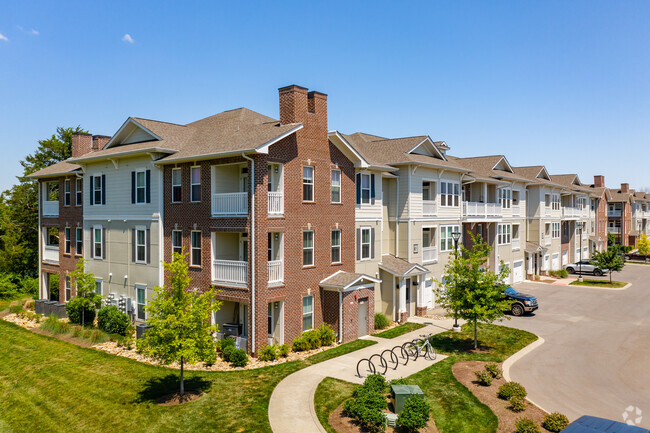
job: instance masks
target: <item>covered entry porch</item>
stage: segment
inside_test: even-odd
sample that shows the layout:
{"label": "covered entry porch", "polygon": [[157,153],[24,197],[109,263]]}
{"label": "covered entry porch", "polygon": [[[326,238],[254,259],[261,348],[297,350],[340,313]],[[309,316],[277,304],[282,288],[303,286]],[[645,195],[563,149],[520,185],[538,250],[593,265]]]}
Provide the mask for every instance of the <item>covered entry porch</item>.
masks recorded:
{"label": "covered entry porch", "polygon": [[526,242],[525,253],[525,258],[527,279],[531,280],[535,279],[535,276],[543,275],[548,271],[550,266],[549,259],[550,259],[546,253],[548,249],[542,247],[538,244],[531,242]]}
{"label": "covered entry porch", "polygon": [[432,288],[424,283],[429,270],[421,265],[409,262],[391,255],[384,255],[378,267],[382,272],[382,305],[387,307],[383,309],[395,322],[404,322],[411,316],[426,314],[428,296],[423,292]]}

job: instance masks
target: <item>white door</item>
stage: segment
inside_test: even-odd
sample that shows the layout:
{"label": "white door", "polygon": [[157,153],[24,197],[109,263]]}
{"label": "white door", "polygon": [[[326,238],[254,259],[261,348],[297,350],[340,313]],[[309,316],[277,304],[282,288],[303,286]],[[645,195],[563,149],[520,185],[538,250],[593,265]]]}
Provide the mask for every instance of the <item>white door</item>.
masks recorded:
{"label": "white door", "polygon": [[513,274],[512,272],[513,277],[512,278],[513,284],[524,281],[523,263],[523,259],[522,261],[518,261],[513,263]]}
{"label": "white door", "polygon": [[552,270],[556,270],[560,269],[560,257],[559,253],[554,253],[552,256]]}
{"label": "white door", "polygon": [[562,253],[562,266],[568,264],[568,250],[564,250]]}

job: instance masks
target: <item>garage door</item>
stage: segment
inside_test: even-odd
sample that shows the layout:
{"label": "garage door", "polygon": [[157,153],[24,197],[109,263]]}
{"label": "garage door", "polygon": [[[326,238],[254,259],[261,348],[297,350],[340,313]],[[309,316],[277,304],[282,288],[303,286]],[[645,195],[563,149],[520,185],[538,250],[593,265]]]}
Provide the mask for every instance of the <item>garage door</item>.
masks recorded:
{"label": "garage door", "polygon": [[515,283],[522,282],[524,279],[523,265],[523,261],[517,261],[519,262],[514,262],[513,267],[513,284]]}
{"label": "garage door", "polygon": [[562,253],[562,264],[563,266],[567,264],[568,264],[568,250],[564,250]]}
{"label": "garage door", "polygon": [[544,258],[544,265],[543,269],[546,271],[550,270],[550,255],[545,255]]}
{"label": "garage door", "polygon": [[556,270],[560,269],[560,257],[559,253],[554,253],[552,256],[552,270]]}

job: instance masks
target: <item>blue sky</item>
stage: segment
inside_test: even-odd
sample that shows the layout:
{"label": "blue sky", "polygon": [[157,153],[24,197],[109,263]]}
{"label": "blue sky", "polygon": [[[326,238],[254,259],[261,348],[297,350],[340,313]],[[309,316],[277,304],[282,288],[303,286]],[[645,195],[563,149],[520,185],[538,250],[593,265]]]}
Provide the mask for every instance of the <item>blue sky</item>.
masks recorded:
{"label": "blue sky", "polygon": [[551,174],[578,173],[583,182],[591,182],[594,174],[603,174],[611,187],[626,181],[634,188],[650,187],[650,174],[646,168],[650,159],[650,25],[650,3],[646,1],[590,1],[360,2],[176,2],[0,1],[0,174],[0,189],[8,188],[21,171],[19,160],[36,149],[37,141],[52,134],[58,126],[81,126],[95,134],[112,135],[130,115],[184,124],[229,109],[243,106],[278,118],[277,88],[294,83],[329,94],[329,127],[347,133],[362,131],[389,137],[426,134],[451,146],[451,153],[458,156],[505,154],[513,165],[546,165]]}

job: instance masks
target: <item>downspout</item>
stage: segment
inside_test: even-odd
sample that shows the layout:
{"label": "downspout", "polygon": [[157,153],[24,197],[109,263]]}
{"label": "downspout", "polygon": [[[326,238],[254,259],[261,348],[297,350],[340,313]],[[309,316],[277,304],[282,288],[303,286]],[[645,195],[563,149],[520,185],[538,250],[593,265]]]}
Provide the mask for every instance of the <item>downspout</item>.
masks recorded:
{"label": "downspout", "polygon": [[38,265],[39,291],[40,299],[44,299],[44,284],[42,270],[42,253],[43,247],[42,243],[43,239],[43,233],[41,225],[41,203],[42,197],[41,182],[37,180],[38,188],[38,232],[39,230],[38,242],[39,254],[38,252],[39,261]]}
{"label": "downspout", "polygon": [[399,257],[399,250],[398,252],[399,244],[399,196],[400,198],[399,191],[399,175],[396,180],[396,199],[395,203],[396,211],[395,209],[396,214],[395,217],[396,221],[395,242],[395,257]]}
{"label": "downspout", "polygon": [[250,240],[249,244],[251,248],[250,258],[251,264],[251,352],[255,353],[255,274],[255,195],[255,172],[254,165],[255,161],[251,158],[247,156],[242,152],[241,154],[243,158],[251,162],[250,188],[251,200],[250,234]]}
{"label": "downspout", "polygon": [[339,331],[339,343],[342,343],[343,337],[343,323],[342,325],[343,317],[343,311],[342,313],[343,308],[342,291],[339,291],[339,327],[338,325]]}

